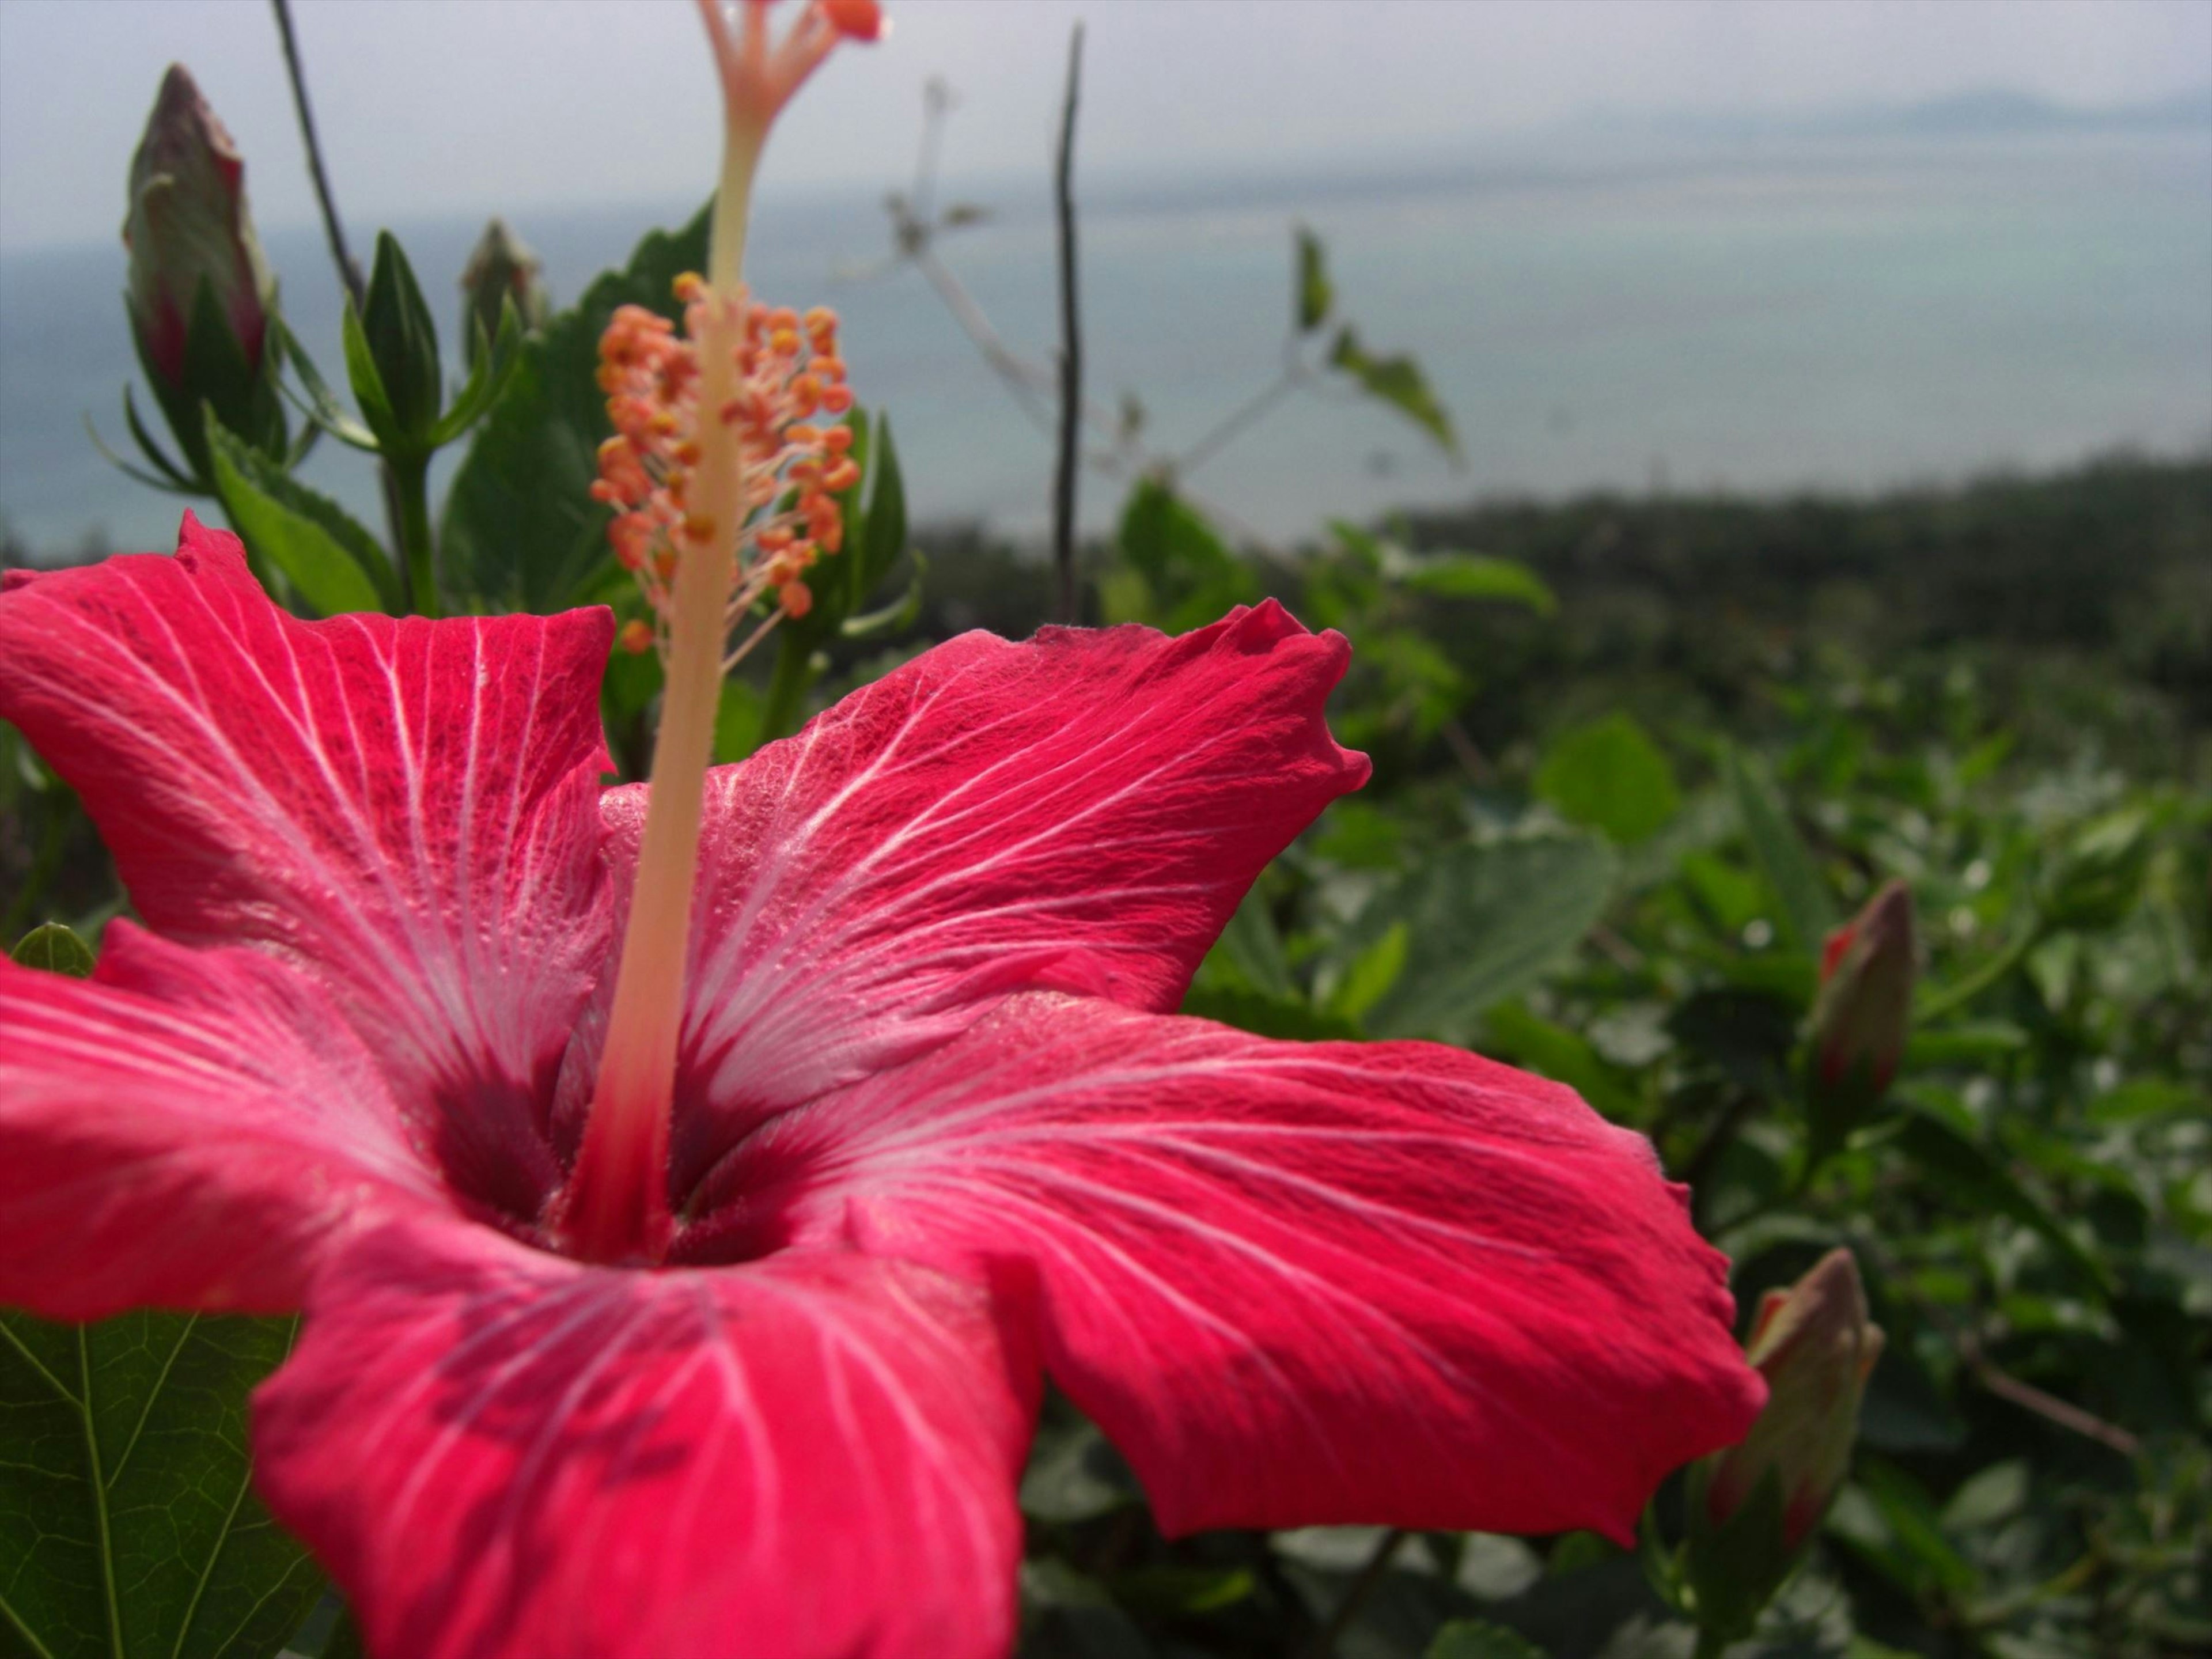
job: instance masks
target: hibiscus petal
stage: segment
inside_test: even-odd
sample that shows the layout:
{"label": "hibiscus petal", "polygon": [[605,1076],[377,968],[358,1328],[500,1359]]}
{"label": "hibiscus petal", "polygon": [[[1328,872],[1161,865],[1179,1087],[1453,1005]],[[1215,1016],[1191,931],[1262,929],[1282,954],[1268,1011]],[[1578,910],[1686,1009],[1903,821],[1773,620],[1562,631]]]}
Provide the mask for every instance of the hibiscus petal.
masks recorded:
{"label": "hibiscus petal", "polygon": [[757,1659],[979,1659],[1011,1647],[1021,1526],[1012,1494],[1036,1403],[1034,1359],[1002,1350],[985,1292],[934,1273],[842,1252],[793,1255],[737,1270],[643,1272],[580,1267],[476,1229],[397,1226],[356,1243],[317,1281],[301,1347],[255,1399],[256,1476],[276,1515],[313,1547],[361,1613],[372,1652],[414,1659],[653,1659],[730,1653]]}
{"label": "hibiscus petal", "polygon": [[[976,632],[946,643],[848,697],[793,738],[709,777],[700,904],[695,920],[684,1079],[674,1152],[678,1197],[747,1122],[950,1037],[1004,991],[1031,985],[1079,991],[1140,1008],[1170,1010],[1254,878],[1330,800],[1364,781],[1367,762],[1336,746],[1322,708],[1347,659],[1340,636],[1309,634],[1273,601],[1177,639],[1134,626],[1097,631],[1047,629],[1020,645]],[[607,798],[617,868],[633,859],[642,818],[642,792],[616,791]],[[580,1102],[590,1042],[580,1044],[564,1096]]]}
{"label": "hibiscus petal", "polygon": [[[605,611],[438,622],[358,616],[304,623],[273,607],[251,578],[236,539],[185,516],[177,556],[135,556],[13,581],[0,597],[0,709],[84,798],[143,917],[184,943],[252,943],[273,951],[325,983],[410,1102],[442,1102],[458,1134],[519,1143],[544,1134],[533,1115],[605,953],[606,898],[599,859],[598,779],[606,764],[596,700],[612,623]],[[462,1147],[456,1163],[513,1164],[515,1151]],[[541,1151],[532,1178],[550,1183],[553,1166]]]}
{"label": "hibiscus petal", "polygon": [[273,1312],[299,1307],[313,1265],[337,1233],[374,1206],[446,1204],[428,1164],[410,1147],[381,1074],[314,983],[257,951],[185,951],[116,921],[109,927],[96,980],[87,983],[0,962],[0,1302],[54,1317],[88,1320],[145,1304]]}
{"label": "hibiscus petal", "polygon": [[1095,1001],[1042,994],[1014,999],[953,1043],[769,1126],[732,1159],[728,1180],[756,1217],[783,1206],[783,1237],[845,1237],[884,1253],[969,1273],[1026,1261],[1041,1291],[1047,1369],[1132,1460],[1165,1528],[1363,1522],[1538,1533],[1589,1526],[1626,1540],[1655,1486],[1671,1468],[1742,1435],[1763,1392],[1733,1340],[1725,1259],[1698,1239],[1643,1138],[1606,1124],[1569,1090],[1440,1044],[1281,1043],[1191,1018],[1141,1014]]}

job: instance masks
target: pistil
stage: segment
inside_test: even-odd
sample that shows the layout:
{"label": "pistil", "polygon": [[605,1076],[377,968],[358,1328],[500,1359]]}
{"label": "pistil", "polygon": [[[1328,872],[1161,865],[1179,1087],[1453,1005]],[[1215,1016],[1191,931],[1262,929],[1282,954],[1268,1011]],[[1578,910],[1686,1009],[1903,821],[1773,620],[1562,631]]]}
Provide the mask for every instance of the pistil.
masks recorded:
{"label": "pistil", "polygon": [[[653,1262],[664,1255],[672,1225],[666,1178],[671,1112],[682,1030],[684,981],[708,767],[724,673],[785,615],[804,614],[812,600],[802,574],[820,555],[837,551],[842,521],[830,495],[857,480],[858,469],[842,455],[850,436],[805,423],[818,410],[849,407],[829,313],[773,313],[751,305],[741,281],[748,210],[760,153],[774,114],[842,34],[873,38],[880,27],[872,4],[815,0],[784,41],[770,49],[763,0],[748,0],[735,36],[719,0],[700,0],[724,88],[727,122],[707,280],[679,280],[690,339],[678,341],[657,315],[626,307],[607,331],[601,374],[617,434],[602,451],[599,498],[624,507],[611,531],[619,559],[639,576],[656,621],[624,629],[625,645],[663,644],[665,678],[645,823],[595,1091],[575,1168],[553,1222],[566,1249],[589,1261]],[[774,591],[775,606],[732,653],[729,632]],[[775,512],[778,495],[794,491],[798,507]]]}

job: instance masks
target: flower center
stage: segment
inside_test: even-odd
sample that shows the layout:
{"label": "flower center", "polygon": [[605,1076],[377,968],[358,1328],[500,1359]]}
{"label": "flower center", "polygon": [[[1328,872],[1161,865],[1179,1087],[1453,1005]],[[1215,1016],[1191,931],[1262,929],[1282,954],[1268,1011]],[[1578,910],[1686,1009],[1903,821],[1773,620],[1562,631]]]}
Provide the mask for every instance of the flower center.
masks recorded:
{"label": "flower center", "polygon": [[[659,645],[665,677],[647,813],[605,1041],[578,1160],[552,1218],[563,1249],[588,1261],[653,1262],[664,1259],[672,1228],[666,1194],[670,1125],[704,786],[724,673],[785,616],[804,615],[812,601],[803,574],[817,556],[836,551],[842,525],[833,495],[859,477],[842,440],[810,420],[850,406],[830,315],[770,311],[752,305],[741,279],[749,202],[763,145],[774,116],[842,36],[874,39],[882,26],[872,0],[814,0],[781,42],[769,40],[765,0],[746,0],[736,27],[719,0],[699,0],[725,94],[725,141],[707,278],[680,278],[686,337],[641,307],[618,312],[603,341],[601,380],[617,434],[602,449],[595,495],[620,507],[612,536],[618,557],[641,581],[653,619],[623,641],[633,649]],[[729,636],[773,591],[775,604],[732,650]]]}

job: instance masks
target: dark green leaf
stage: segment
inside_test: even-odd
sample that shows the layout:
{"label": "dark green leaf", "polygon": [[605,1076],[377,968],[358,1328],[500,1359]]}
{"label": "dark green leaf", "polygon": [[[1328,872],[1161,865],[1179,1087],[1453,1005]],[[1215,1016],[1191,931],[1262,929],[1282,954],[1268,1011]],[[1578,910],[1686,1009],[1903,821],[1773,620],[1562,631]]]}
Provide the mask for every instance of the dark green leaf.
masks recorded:
{"label": "dark green leaf", "polygon": [[247,1392],[288,1353],[297,1322],[140,1312],[83,1328],[51,1324],[15,1313],[0,1314],[0,1636],[13,1632],[28,1653],[70,1659],[267,1659],[299,1626],[323,1590],[322,1577],[303,1549],[274,1525],[249,1487],[246,1417]]}
{"label": "dark green leaf", "polygon": [[1553,741],[1534,778],[1535,793],[1571,822],[1601,831],[1618,844],[1633,844],[1657,834],[1679,811],[1680,799],[1671,763],[1632,716],[1620,712],[1569,730]]}
{"label": "dark green leaf", "polygon": [[1297,1041],[1358,1040],[1362,1034],[1358,1027],[1339,1016],[1316,1009],[1304,1002],[1260,993],[1217,988],[1193,989],[1185,998],[1181,1011],[1187,1015],[1211,1019],[1256,1035]]}
{"label": "dark green leaf", "polygon": [[1368,1013],[1365,1028],[1380,1036],[1427,1036],[1462,1044],[1473,1041],[1484,1010],[1526,989],[1580,942],[1605,908],[1618,866],[1608,848],[1594,838],[1559,836],[1450,848],[1415,867],[1368,903],[1341,947],[1340,958],[1352,961],[1401,922],[1409,930],[1403,975]]}
{"label": "dark green leaf", "polygon": [[1747,840],[1781,904],[1780,920],[1785,935],[1803,952],[1818,952],[1838,921],[1835,911],[1809,854],[1772,787],[1755,762],[1731,749],[1724,762]]}
{"label": "dark green leaf", "polygon": [[72,929],[59,922],[50,922],[33,929],[15,945],[9,958],[19,966],[57,973],[80,980],[90,976],[96,963],[94,951]]}
{"label": "dark green leaf", "polygon": [[1116,537],[1122,558],[1143,578],[1154,607],[1151,620],[1170,633],[1184,631],[1216,620],[1228,609],[1258,597],[1257,585],[1250,568],[1237,559],[1202,516],[1156,479],[1145,478],[1132,488]]}
{"label": "dark green leaf", "polygon": [[392,568],[373,536],[331,501],[295,481],[220,427],[210,410],[207,435],[214,479],[226,516],[253,556],[282,573],[319,617],[398,608]]}
{"label": "dark green leaf", "polygon": [[443,511],[440,541],[446,585],[482,610],[550,612],[576,603],[602,562],[611,563],[605,533],[610,510],[590,499],[599,442],[612,433],[596,377],[599,337],[617,307],[640,304],[672,318],[678,313],[671,286],[677,275],[704,267],[708,221],[704,212],[679,233],[648,234],[623,270],[601,275],[574,307],[555,316],[540,336],[524,341],[511,383],[477,428],[455,474]]}
{"label": "dark green leaf", "polygon": [[1333,287],[1327,272],[1324,246],[1316,234],[1301,225],[1295,231],[1297,270],[1294,314],[1297,332],[1310,333],[1324,321],[1333,304]]}
{"label": "dark green leaf", "polygon": [[1534,1013],[1520,1002],[1507,1002],[1489,1010],[1480,1045],[1484,1054],[1510,1061],[1573,1088],[1600,1113],[1615,1121],[1633,1120],[1639,1104],[1631,1086],[1583,1035]]}
{"label": "dark green leaf", "polygon": [[1361,346],[1353,330],[1347,325],[1339,333],[1329,359],[1331,365],[1350,375],[1370,395],[1396,409],[1427,433],[1451,455],[1458,456],[1458,445],[1449,414],[1437,399],[1413,358],[1403,355],[1383,358],[1372,357]]}
{"label": "dark green leaf", "polygon": [[2110,1270],[2077,1239],[2043,1201],[2024,1187],[1995,1156],[1928,1110],[1913,1106],[1894,1144],[1917,1164],[1948,1200],[1981,1212],[2003,1214],[2041,1237],[2089,1288],[2104,1294],[2112,1288]]}

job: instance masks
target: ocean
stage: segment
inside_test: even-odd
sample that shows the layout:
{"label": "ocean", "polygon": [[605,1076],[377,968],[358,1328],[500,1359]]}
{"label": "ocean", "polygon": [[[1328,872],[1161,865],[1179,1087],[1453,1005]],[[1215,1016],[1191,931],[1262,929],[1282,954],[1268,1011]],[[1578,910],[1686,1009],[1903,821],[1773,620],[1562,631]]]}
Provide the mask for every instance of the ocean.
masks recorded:
{"label": "ocean", "polygon": [[[1090,392],[1109,407],[1134,398],[1154,453],[1181,453],[1275,374],[1291,319],[1292,227],[1307,225],[1326,242],[1339,305],[1371,352],[1413,354],[1453,417],[1462,454],[1455,461],[1387,408],[1328,389],[1300,392],[1187,476],[1188,486],[1251,535],[1290,544],[1338,518],[1508,494],[1878,488],[2065,465],[2100,452],[2195,453],[2212,447],[2212,128],[1700,144],[1619,134],[1489,155],[1431,157],[1391,170],[1189,180],[1084,179],[1080,264]],[[860,396],[892,416],[918,520],[980,521],[1015,538],[1040,536],[1048,520],[1051,440],[1015,406],[916,269],[890,265],[888,219],[868,193],[787,200],[768,192],[754,233],[751,276],[766,299],[837,307]],[[119,243],[0,258],[0,525],[36,550],[170,545],[179,504],[124,479],[97,454],[85,422],[127,454],[119,395],[137,371],[122,312]],[[943,240],[942,254],[1010,343],[1046,360],[1056,337],[1052,228],[1042,179],[944,187],[992,216]],[[563,302],[653,226],[684,216],[678,204],[516,216]],[[336,381],[337,291],[318,231],[299,227],[265,237],[288,315]],[[396,226],[445,327],[459,308],[455,281],[477,223]],[[367,466],[325,441],[304,475],[378,523]],[[1091,472],[1082,484],[1085,525],[1110,525],[1123,484]]]}

